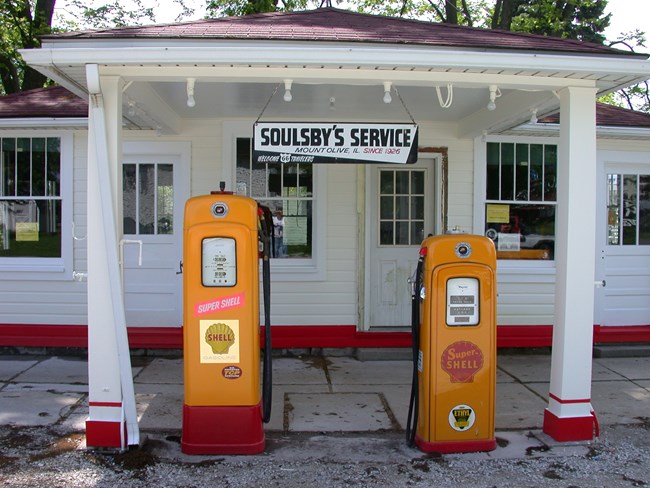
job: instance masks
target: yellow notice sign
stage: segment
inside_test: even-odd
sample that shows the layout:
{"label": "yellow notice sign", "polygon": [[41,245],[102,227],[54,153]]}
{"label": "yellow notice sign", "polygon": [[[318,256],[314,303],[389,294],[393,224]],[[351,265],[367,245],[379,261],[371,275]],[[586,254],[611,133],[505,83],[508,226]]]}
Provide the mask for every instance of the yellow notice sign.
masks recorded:
{"label": "yellow notice sign", "polygon": [[505,204],[487,204],[486,211],[486,219],[487,223],[509,223],[510,216],[509,209],[509,205]]}
{"label": "yellow notice sign", "polygon": [[39,241],[39,230],[37,222],[16,222],[16,241]]}

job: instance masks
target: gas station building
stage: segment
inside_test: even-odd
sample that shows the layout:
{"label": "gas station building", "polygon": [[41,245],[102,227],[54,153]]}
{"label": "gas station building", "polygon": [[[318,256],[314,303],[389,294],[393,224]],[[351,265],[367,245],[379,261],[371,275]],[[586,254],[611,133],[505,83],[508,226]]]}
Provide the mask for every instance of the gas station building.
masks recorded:
{"label": "gas station building", "polygon": [[[275,231],[271,263],[273,348],[409,347],[410,284],[423,238],[452,231],[492,238],[497,250],[497,345],[501,347],[552,347],[552,372],[545,431],[575,439],[592,438],[591,361],[593,342],[650,342],[650,121],[647,116],[595,104],[596,97],[650,78],[649,57],[573,40],[376,16],[324,7],[316,10],[48,35],[40,48],[21,52],[27,63],[64,87],[39,91],[40,103],[26,93],[11,99],[16,113],[0,120],[2,152],[0,341],[9,346],[88,346],[91,434],[96,440],[126,428],[127,444],[138,443],[128,348],[181,348],[182,340],[183,207],[188,198],[216,191],[223,180],[227,190],[256,199],[273,210]],[[301,156],[256,158],[264,134],[279,144],[294,144]],[[415,162],[400,160],[394,146],[406,146],[400,126],[416,126],[418,137],[409,139]],[[343,126],[356,136],[357,160],[334,137]],[[253,135],[264,123],[281,130]]]}

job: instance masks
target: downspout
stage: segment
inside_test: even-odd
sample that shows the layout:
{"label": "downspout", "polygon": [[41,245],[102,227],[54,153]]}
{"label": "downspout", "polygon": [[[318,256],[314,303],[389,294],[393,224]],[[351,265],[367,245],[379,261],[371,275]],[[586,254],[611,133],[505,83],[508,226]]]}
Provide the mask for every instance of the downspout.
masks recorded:
{"label": "downspout", "polygon": [[137,419],[135,396],[130,358],[118,253],[118,238],[116,228],[116,218],[113,203],[109,165],[107,133],[105,117],[104,101],[101,89],[98,66],[94,64],[86,65],[86,71],[89,94],[89,105],[95,127],[94,133],[99,183],[99,194],[101,205],[102,224],[106,237],[106,250],[109,264],[107,268],[110,291],[106,298],[110,300],[114,318],[114,328],[121,384],[122,404],[126,425],[127,441],[129,445],[139,445],[139,430]]}

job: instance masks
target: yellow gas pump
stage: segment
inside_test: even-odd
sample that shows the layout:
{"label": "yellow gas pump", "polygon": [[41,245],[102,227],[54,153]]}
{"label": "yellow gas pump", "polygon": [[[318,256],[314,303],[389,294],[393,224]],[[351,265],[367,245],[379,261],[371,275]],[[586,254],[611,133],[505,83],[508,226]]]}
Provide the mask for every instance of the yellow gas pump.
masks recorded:
{"label": "yellow gas pump", "polygon": [[[259,240],[258,229],[264,222],[256,202],[249,198],[215,191],[212,195],[191,198],[187,201],[185,209],[183,274],[184,292],[184,396],[181,450],[189,454],[252,454],[262,452],[265,447],[265,436],[262,424],[270,415],[270,325],[267,319],[264,369],[265,397],[263,406],[260,390],[259,283]],[[265,259],[264,271],[268,269],[268,239],[264,239]],[[269,277],[265,276],[265,302]]]}
{"label": "yellow gas pump", "polygon": [[488,451],[496,447],[494,423],[495,412],[496,364],[496,253],[493,242],[488,238],[481,236],[455,234],[428,238],[422,243],[413,292],[413,343],[414,363],[412,392],[407,424],[407,441],[418,446],[422,451],[442,453]]}

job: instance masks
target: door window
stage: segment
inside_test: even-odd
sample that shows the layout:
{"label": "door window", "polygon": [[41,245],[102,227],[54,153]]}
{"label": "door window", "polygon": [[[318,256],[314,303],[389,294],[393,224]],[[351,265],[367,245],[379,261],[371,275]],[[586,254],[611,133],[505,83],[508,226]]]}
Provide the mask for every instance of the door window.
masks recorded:
{"label": "door window", "polygon": [[173,216],[174,206],[173,164],[147,163],[130,163],[123,165],[123,233],[131,235],[158,235],[173,234],[174,226]]}
{"label": "door window", "polygon": [[425,170],[421,169],[380,169],[379,174],[378,214],[379,246],[410,246],[419,245],[424,238],[425,210]]}
{"label": "door window", "polygon": [[650,245],[650,175],[645,174],[629,174],[609,173],[607,177],[607,244],[612,245]]}

